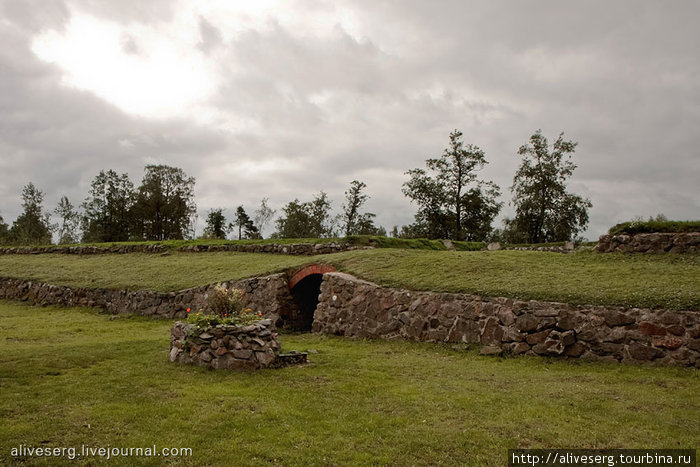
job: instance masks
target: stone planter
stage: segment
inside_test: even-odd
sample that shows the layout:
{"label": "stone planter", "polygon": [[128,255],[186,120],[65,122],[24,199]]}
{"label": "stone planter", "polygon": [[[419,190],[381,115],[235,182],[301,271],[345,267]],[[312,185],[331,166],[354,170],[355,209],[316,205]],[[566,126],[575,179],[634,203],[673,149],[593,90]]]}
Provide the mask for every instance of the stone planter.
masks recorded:
{"label": "stone planter", "polygon": [[279,366],[278,353],[281,347],[271,320],[267,319],[245,326],[221,325],[210,328],[199,334],[192,335],[193,325],[177,321],[171,330],[170,347],[170,360],[177,363],[211,367],[217,369],[248,370]]}

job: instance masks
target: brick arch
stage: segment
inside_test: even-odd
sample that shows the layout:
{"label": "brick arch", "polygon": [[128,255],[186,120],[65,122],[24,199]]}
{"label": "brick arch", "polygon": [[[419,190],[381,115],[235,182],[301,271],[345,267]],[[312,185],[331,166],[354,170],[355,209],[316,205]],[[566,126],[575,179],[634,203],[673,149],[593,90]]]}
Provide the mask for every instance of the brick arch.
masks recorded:
{"label": "brick arch", "polygon": [[335,272],[336,270],[332,265],[326,264],[313,264],[305,267],[293,274],[289,281],[289,288],[292,289],[303,279],[313,274],[324,274],[330,272]]}

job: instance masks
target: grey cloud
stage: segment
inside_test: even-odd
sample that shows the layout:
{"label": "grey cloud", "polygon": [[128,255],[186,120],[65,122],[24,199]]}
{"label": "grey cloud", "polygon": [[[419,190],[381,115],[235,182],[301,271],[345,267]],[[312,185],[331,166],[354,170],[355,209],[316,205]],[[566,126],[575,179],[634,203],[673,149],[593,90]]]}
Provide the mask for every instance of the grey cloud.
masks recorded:
{"label": "grey cloud", "polygon": [[222,44],[222,36],[220,31],[213,25],[203,17],[200,17],[199,22],[199,29],[201,40],[199,47],[203,52],[208,54],[211,50]]}
{"label": "grey cloud", "polygon": [[679,218],[698,218],[700,193],[697,187],[700,110],[700,60],[695,49],[700,37],[696,25],[700,4],[690,1],[675,2],[672,7],[651,1],[592,2],[431,2],[398,0],[393,2],[295,3],[311,18],[316,10],[351,9],[361,35],[337,26],[333,36],[320,38],[284,28],[283,22],[261,30],[247,30],[225,43],[214,18],[199,18],[200,48],[216,66],[223,81],[207,104],[253,126],[228,132],[184,119],[150,120],[127,115],[88,92],[64,87],[59,69],[38,61],[28,48],[32,37],[43,28],[60,28],[74,8],[116,22],[167,22],[173,17],[173,2],[54,3],[1,2],[3,15],[10,22],[0,27],[0,86],[7,91],[0,94],[0,214],[9,221],[18,213],[20,187],[30,179],[49,194],[48,207],[64,192],[75,202],[82,199],[93,176],[102,167],[128,172],[137,184],[144,164],[154,160],[179,166],[197,178],[197,200],[202,216],[208,208],[244,205],[251,212],[265,195],[277,209],[292,198],[308,199],[323,188],[339,209],[346,186],[354,177],[365,181],[372,199],[368,205],[385,227],[411,222],[415,209],[401,194],[404,172],[441,153],[453,128],[463,130],[466,140],[485,149],[489,163],[482,175],[502,186],[505,216],[511,214],[509,186],[518,163],[517,150],[538,127],[552,140],[560,131],[579,143],[575,157],[578,167],[570,186],[594,202],[588,236],[593,239],[624,217],[662,213]]}

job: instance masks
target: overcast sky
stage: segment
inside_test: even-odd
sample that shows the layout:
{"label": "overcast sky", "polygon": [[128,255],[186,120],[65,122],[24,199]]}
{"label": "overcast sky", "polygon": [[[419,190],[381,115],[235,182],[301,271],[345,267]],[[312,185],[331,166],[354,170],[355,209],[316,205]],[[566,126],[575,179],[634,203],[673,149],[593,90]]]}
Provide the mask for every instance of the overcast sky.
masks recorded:
{"label": "overcast sky", "polygon": [[559,132],[579,143],[573,160],[579,166],[569,184],[571,191],[592,199],[591,222],[585,236],[594,240],[615,222],[662,213],[673,219],[700,219],[700,7],[699,1],[409,1],[298,1],[0,0],[0,213],[9,224],[20,213],[20,188],[31,180],[46,193],[45,207],[52,210],[62,194],[78,205],[85,197],[92,179],[103,168],[127,173],[138,186],[146,164],[160,163],[180,167],[196,178],[196,200],[200,214],[199,233],[208,208],[224,207],[230,217],[239,203],[252,213],[265,196],[277,210],[291,199],[309,200],[320,190],[327,191],[337,211],[351,179],[364,180],[371,199],[366,206],[386,229],[411,222],[416,208],[400,193],[406,170],[424,166],[424,159],[441,155],[452,129],[462,130],[465,141],[482,147],[489,163],[480,176],[500,184],[505,205],[501,215],[511,215],[509,187],[518,164],[517,149],[539,128],[552,142]]}

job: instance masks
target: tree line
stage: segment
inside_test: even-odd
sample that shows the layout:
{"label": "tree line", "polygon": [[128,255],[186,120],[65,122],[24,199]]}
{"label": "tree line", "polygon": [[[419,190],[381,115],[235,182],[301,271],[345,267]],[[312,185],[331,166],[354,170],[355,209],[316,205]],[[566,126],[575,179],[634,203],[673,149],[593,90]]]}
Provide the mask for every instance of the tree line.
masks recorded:
{"label": "tree line", "polygon": [[[479,179],[479,172],[487,164],[485,152],[477,146],[462,142],[463,133],[456,130],[450,133],[448,146],[439,157],[425,160],[426,168],[408,169],[402,191],[418,207],[412,224],[392,228],[391,235],[395,237],[484,241],[497,240],[512,243],[536,243],[574,239],[588,225],[588,210],[593,206],[589,200],[567,191],[566,184],[576,167],[571,159],[577,143],[565,140],[562,132],[551,147],[538,129],[516,153],[522,159],[510,187],[515,216],[504,219],[503,228],[493,228],[493,222],[502,207],[500,187],[491,181]],[[22,212],[9,227],[0,215],[0,244],[50,244],[55,233],[60,244],[74,243],[189,239],[194,238],[197,210],[194,200],[195,179],[179,168],[162,165],[147,165],[140,185],[136,188],[127,175],[110,170],[99,172],[92,181],[88,195],[78,208],[64,195],[51,213],[43,210],[44,193],[30,182],[22,190]],[[387,235],[386,229],[374,224],[376,215],[363,209],[368,199],[365,182],[353,180],[346,191],[340,214],[332,215],[332,203],[322,190],[309,201],[294,199],[281,208],[272,238],[319,238],[343,235]],[[264,197],[251,217],[241,205],[237,207],[231,221],[227,220],[222,207],[207,211],[202,238],[257,239],[277,214]],[[51,214],[58,220],[52,224]]]}

